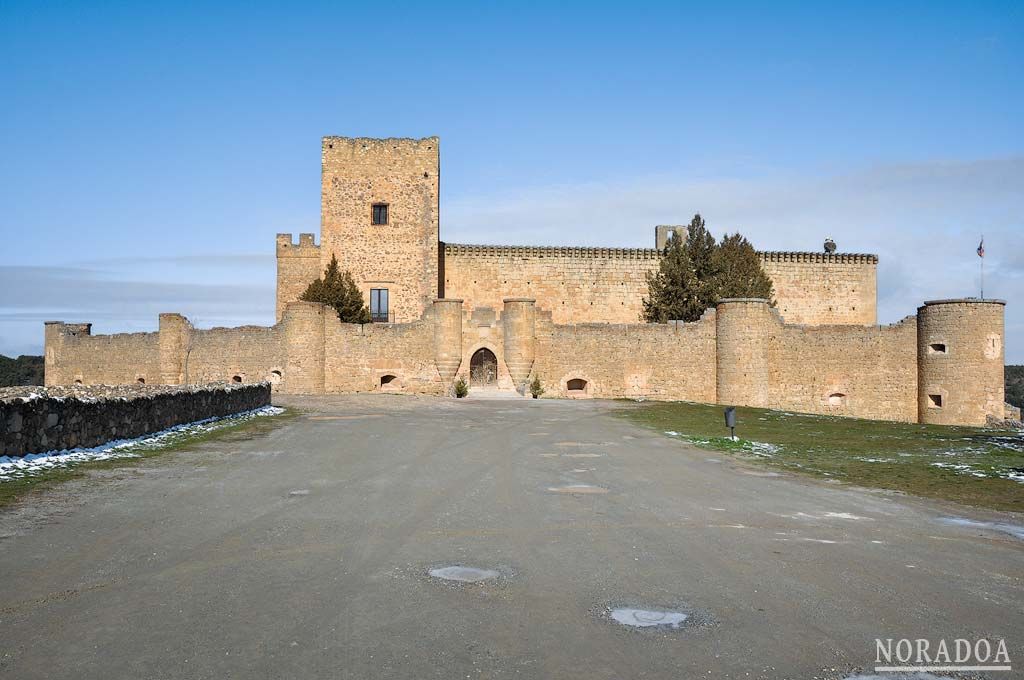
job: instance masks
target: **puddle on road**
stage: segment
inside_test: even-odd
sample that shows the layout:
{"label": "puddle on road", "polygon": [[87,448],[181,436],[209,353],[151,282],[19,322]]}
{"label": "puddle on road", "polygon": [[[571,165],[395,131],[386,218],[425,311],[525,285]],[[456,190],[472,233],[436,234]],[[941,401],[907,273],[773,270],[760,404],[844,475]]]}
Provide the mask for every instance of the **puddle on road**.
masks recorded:
{"label": "puddle on road", "polygon": [[661,611],[630,608],[615,608],[610,611],[610,616],[613,620],[622,625],[641,628],[654,627],[669,627],[677,630],[689,617],[687,613],[672,611]]}
{"label": "puddle on road", "polygon": [[603,494],[608,493],[608,489],[601,487],[585,484],[573,484],[559,487],[548,487],[548,492],[570,494]]}
{"label": "puddle on road", "polygon": [[954,517],[943,517],[938,520],[944,524],[969,528],[986,529],[1011,535],[1020,540],[1024,540],[1024,526],[998,522],[991,522],[971,520],[966,518]]}
{"label": "puddle on road", "polygon": [[453,565],[429,570],[428,574],[432,577],[444,580],[465,583],[476,583],[488,580],[496,579],[500,576],[500,572],[493,570]]}
{"label": "puddle on road", "polygon": [[305,496],[310,494],[310,489],[299,489],[295,490],[289,491],[288,495],[293,497],[298,496]]}
{"label": "puddle on road", "polygon": [[588,453],[572,453],[568,454],[562,454],[566,457],[571,458],[595,458],[600,457],[604,454]]}
{"label": "puddle on road", "polygon": [[774,472],[752,471],[748,470],[744,470],[743,474],[751,476],[762,477],[777,477],[781,476],[780,473]]}

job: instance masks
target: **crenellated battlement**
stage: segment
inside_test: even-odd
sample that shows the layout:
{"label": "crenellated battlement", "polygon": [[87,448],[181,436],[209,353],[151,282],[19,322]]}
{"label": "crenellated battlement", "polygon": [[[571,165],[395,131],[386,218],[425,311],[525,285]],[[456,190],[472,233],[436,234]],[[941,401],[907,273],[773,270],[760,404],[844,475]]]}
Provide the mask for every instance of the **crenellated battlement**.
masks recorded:
{"label": "crenellated battlement", "polygon": [[293,241],[293,235],[290,233],[278,233],[276,237],[276,251],[278,257],[320,257],[320,245],[316,244],[314,233],[300,233],[298,243]]}
{"label": "crenellated battlement", "polygon": [[639,248],[576,247],[570,246],[529,246],[444,243],[444,252],[446,256],[462,255],[467,256],[498,257],[556,257],[602,259],[633,259],[650,260],[659,258],[659,251],[655,249]]}
{"label": "crenellated battlement", "polygon": [[298,299],[309,284],[321,274],[321,246],[316,243],[314,233],[300,233],[298,243],[293,242],[293,235],[289,233],[279,233],[276,238],[277,276],[276,318],[279,322],[288,303]]}
{"label": "crenellated battlement", "polygon": [[853,253],[834,253],[790,251],[764,251],[757,253],[763,262],[781,263],[786,262],[832,264],[878,264],[878,258],[877,254]]}

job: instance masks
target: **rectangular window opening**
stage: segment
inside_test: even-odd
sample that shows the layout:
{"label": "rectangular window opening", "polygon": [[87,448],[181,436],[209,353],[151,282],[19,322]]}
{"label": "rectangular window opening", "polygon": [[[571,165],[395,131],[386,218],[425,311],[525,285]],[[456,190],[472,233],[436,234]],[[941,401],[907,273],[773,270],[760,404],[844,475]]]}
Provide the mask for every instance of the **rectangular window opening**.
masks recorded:
{"label": "rectangular window opening", "polygon": [[942,408],[943,404],[943,399],[942,395],[938,394],[928,394],[928,404],[929,408]]}
{"label": "rectangular window opening", "polygon": [[390,321],[389,314],[389,310],[388,289],[371,289],[370,294],[370,313],[372,322],[386,323]]}
{"label": "rectangular window opening", "polygon": [[382,203],[372,204],[372,225],[388,225],[388,204]]}
{"label": "rectangular window opening", "polygon": [[929,345],[928,352],[931,354],[943,354],[947,353],[947,346],[943,343],[932,343]]}

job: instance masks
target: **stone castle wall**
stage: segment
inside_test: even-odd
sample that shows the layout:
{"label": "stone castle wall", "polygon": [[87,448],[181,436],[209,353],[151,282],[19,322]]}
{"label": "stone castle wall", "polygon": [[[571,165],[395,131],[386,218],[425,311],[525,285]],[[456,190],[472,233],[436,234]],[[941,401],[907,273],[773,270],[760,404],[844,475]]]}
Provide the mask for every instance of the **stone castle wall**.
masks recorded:
{"label": "stone castle wall", "polygon": [[785,324],[771,309],[768,350],[768,408],[885,420],[915,422],[918,418],[917,403],[916,325],[913,318],[888,326],[856,326],[842,325],[806,326]]}
{"label": "stone castle wall", "polygon": [[[659,251],[650,249],[584,248],[443,244],[444,297],[462,298],[470,309],[479,306],[499,308],[504,298],[524,296],[535,298],[540,309],[551,312],[553,323],[635,323],[641,320],[643,298],[648,294],[647,275],[658,269]],[[877,320],[876,255],[764,252],[759,254],[765,271],[772,280],[777,307],[787,323],[873,325]]]}
{"label": "stone castle wall", "polygon": [[[540,376],[547,392],[546,397],[576,397],[643,398],[714,403],[716,399],[715,337],[716,313],[710,309],[700,321],[692,323],[673,322],[668,324],[584,324],[562,325],[553,323],[548,315],[542,314],[538,324],[536,374]],[[570,380],[585,381],[582,391],[569,389]]]}
{"label": "stone castle wall", "polygon": [[44,334],[45,381],[47,385],[95,384],[129,384],[141,382],[152,384],[162,384],[159,360],[159,334],[154,332],[148,333],[132,333],[91,336],[91,324],[64,324],[60,322],[46,322]]}
{"label": "stone castle wall", "polygon": [[[435,300],[418,321],[396,324],[341,324],[332,309],[308,301],[288,303],[280,323],[272,327],[197,330],[179,315],[161,315],[159,333],[91,337],[86,324],[47,324],[47,385],[80,380],[87,384],[133,382],[136,376],[110,348],[131,351],[141,367],[166,383],[218,380],[243,382],[273,381],[275,390],[290,393],[385,391],[439,395],[449,392],[454,376],[468,378],[472,354],[485,347],[498,359],[497,388],[522,391],[533,376],[539,376],[552,397],[636,397],[732,404],[875,419],[984,425],[987,417],[1003,418],[1003,306],[1001,302],[968,300],[927,303],[918,316],[890,326],[788,324],[765,300],[725,300],[695,323],[641,324],[558,324],[530,298],[505,298],[500,308],[478,307],[471,310],[461,300]],[[935,357],[936,345],[946,348]]]}
{"label": "stone castle wall", "polygon": [[780,313],[788,324],[840,324],[871,325],[877,323],[877,256],[864,254],[785,252],[760,252],[762,266],[773,283],[775,300]]}
{"label": "stone castle wall", "polygon": [[444,296],[463,299],[467,308],[484,307],[500,309],[506,296],[535,298],[540,309],[550,312],[554,323],[584,323],[588,322],[635,323],[641,320],[642,299],[647,293],[646,275],[658,267],[658,251],[649,249],[491,246],[444,244]]}

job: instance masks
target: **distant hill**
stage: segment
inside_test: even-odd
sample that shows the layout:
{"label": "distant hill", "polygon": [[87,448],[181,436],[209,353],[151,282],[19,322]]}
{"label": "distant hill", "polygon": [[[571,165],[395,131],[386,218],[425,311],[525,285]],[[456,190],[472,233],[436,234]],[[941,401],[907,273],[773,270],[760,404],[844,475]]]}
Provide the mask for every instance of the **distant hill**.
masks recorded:
{"label": "distant hill", "polygon": [[24,385],[44,385],[44,356],[22,355],[15,359],[0,355],[0,387]]}
{"label": "distant hill", "polygon": [[1005,398],[1007,402],[1017,407],[1024,408],[1024,365],[1005,366]]}

